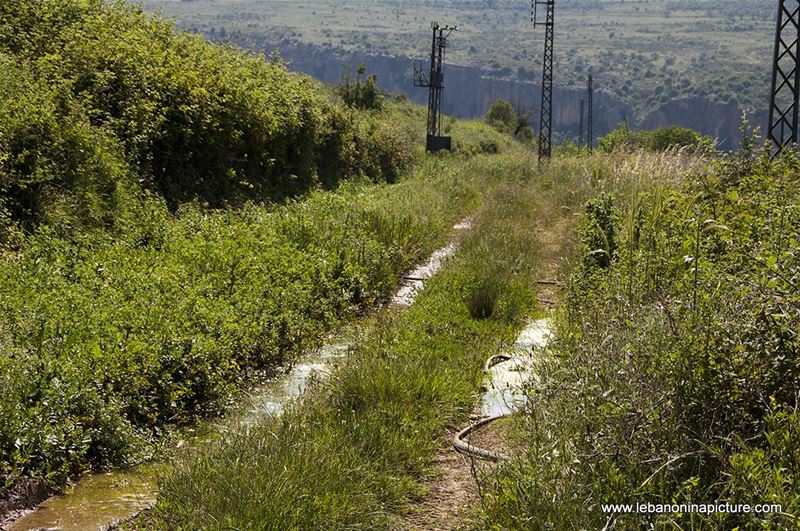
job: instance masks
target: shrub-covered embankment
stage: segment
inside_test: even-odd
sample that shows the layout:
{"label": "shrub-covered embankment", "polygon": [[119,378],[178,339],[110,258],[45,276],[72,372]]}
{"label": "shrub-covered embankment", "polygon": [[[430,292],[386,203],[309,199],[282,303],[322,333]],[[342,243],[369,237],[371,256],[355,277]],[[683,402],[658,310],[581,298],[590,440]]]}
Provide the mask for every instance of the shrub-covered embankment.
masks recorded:
{"label": "shrub-covered embankment", "polygon": [[432,279],[409,310],[383,312],[358,338],[354,349],[335,371],[280,418],[266,418],[256,427],[194,452],[182,459],[174,472],[162,482],[159,503],[148,524],[158,528],[187,529],[229,527],[253,529],[378,529],[390,526],[396,514],[407,509],[405,504],[421,494],[420,481],[439,448],[448,445],[444,428],[465,422],[476,398],[486,357],[514,338],[524,319],[535,310],[533,291],[537,268],[537,199],[550,196],[546,185],[534,176],[532,157],[480,157],[456,169],[485,194],[471,230],[462,237],[456,256]]}
{"label": "shrub-covered embankment", "polygon": [[153,441],[171,427],[223,410],[239,383],[250,373],[271,367],[314,345],[337,324],[385,298],[404,270],[445,241],[452,223],[476,206],[476,195],[459,176],[462,162],[423,160],[412,173],[412,106],[392,103],[380,111],[360,111],[341,104],[323,86],[288,72],[284,65],[173,31],[171,24],[124,2],[64,0],[12,0],[0,3],[0,390],[0,490],[26,475],[50,479],[57,487],[71,474],[89,467],[120,465],[149,456]]}
{"label": "shrub-covered embankment", "polygon": [[455,176],[434,164],[421,167],[415,177],[395,186],[346,185],[335,193],[314,193],[310,197],[278,207],[249,206],[235,211],[208,213],[195,206],[182,207],[177,216],[170,216],[162,202],[150,198],[141,209],[123,214],[126,231],[66,240],[43,230],[25,239],[25,251],[7,256],[0,266],[0,343],[0,382],[5,393],[0,409],[2,463],[7,473],[64,476],[74,465],[123,464],[134,443],[157,433],[157,429],[218,411],[248,369],[267,368],[318,343],[323,335],[340,321],[383,299],[396,284],[401,273],[444,241],[453,222],[463,215],[474,200]]}
{"label": "shrub-covered embankment", "polygon": [[[746,151],[733,158],[714,162],[706,171],[691,173],[685,180],[661,179],[655,170],[650,179],[633,181],[602,173],[595,176],[608,182],[608,193],[588,203],[582,233],[583,249],[558,320],[558,339],[543,367],[541,385],[532,396],[529,412],[519,418],[528,454],[504,469],[485,503],[485,527],[542,529],[615,528],[796,528],[800,507],[800,418],[797,413],[800,378],[800,197],[799,162],[791,157],[773,164]],[[684,512],[644,515],[602,512],[602,504],[727,504],[780,504],[784,514],[705,514]]]}
{"label": "shrub-covered embankment", "polygon": [[394,180],[409,163],[408,133],[402,125],[331,103],[317,85],[306,77],[291,74],[279,60],[268,61],[233,48],[211,45],[198,36],[176,33],[170,22],[143,14],[139,8],[122,1],[36,0],[11,0],[0,3],[0,223],[0,238],[7,240],[12,227],[48,222],[70,232],[81,226],[114,226],[114,210],[129,199],[130,188],[144,187],[160,194],[171,208],[195,197],[214,206],[240,204],[243,200],[285,197],[318,185],[332,186],[347,177],[362,174],[374,180]]}

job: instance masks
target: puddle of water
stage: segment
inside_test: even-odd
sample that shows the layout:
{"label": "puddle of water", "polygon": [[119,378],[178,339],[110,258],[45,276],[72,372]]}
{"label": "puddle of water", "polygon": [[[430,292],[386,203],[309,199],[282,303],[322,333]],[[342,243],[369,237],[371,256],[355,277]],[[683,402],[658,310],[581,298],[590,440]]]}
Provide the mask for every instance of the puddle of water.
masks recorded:
{"label": "puddle of water", "polygon": [[[103,529],[114,523],[131,517],[155,504],[157,493],[157,478],[164,467],[156,464],[147,464],[127,470],[84,475],[68,493],[52,497],[38,506],[35,510],[12,524],[8,531],[54,530],[75,531]],[[286,403],[301,396],[314,375],[323,375],[329,370],[331,360],[344,357],[350,347],[346,343],[333,341],[315,352],[303,358],[286,373],[250,395],[249,406],[241,416],[239,424],[250,427],[265,414],[277,415],[281,413]],[[455,253],[456,245],[452,243],[434,252],[427,263],[419,267],[406,276],[411,278],[402,285],[392,300],[397,306],[410,306],[428,279],[441,269],[444,261]],[[471,220],[467,219],[454,226],[457,231],[471,228]]]}
{"label": "puddle of water", "polygon": [[117,471],[106,473],[84,475],[69,493],[51,498],[41,504],[32,512],[17,521],[9,527],[9,531],[25,531],[36,529],[79,531],[97,529],[130,517],[155,504],[157,466],[153,465],[142,465],[123,472]]}
{"label": "puddle of water", "polygon": [[277,415],[281,413],[286,403],[303,395],[314,375],[323,375],[329,371],[331,360],[342,358],[346,355],[350,347],[347,343],[334,343],[323,345],[320,350],[296,364],[292,368],[286,375],[266,385],[252,396],[251,405],[244,414],[241,421],[243,425],[250,426],[254,424],[264,415]]}
{"label": "puddle of water", "polygon": [[[155,504],[157,495],[157,479],[166,467],[155,464],[148,464],[121,471],[83,475],[69,492],[52,497],[38,506],[34,511],[19,519],[10,527],[9,531],[53,530],[76,531],[103,529],[119,521],[132,517]],[[314,375],[324,375],[329,369],[330,361],[345,356],[349,348],[347,344],[334,342],[303,358],[286,373],[254,392],[247,401],[249,405],[235,422],[243,426],[252,426],[266,414],[279,415],[288,402],[302,396]],[[199,445],[213,439],[213,436],[203,436],[188,444]]]}
{"label": "puddle of water", "polygon": [[[419,293],[424,287],[424,282],[438,272],[444,264],[445,260],[455,254],[457,248],[455,243],[451,243],[446,246],[434,252],[426,263],[418,267],[406,275],[403,283],[398,291],[392,299],[392,304],[398,306],[411,306]],[[453,229],[459,231],[469,230],[472,226],[472,218],[467,218],[454,225]]]}
{"label": "puddle of water", "polygon": [[514,345],[506,354],[513,357],[510,360],[498,363],[491,367],[487,376],[486,389],[481,398],[480,411],[483,416],[494,416],[508,414],[523,407],[526,401],[525,386],[532,380],[536,378],[535,365],[537,351],[546,348],[551,338],[550,324],[548,319],[542,319],[530,323],[519,335]]}
{"label": "puddle of water", "polygon": [[431,278],[443,265],[444,261],[455,253],[456,249],[455,244],[451,244],[433,253],[428,262],[416,268],[406,276],[403,284],[392,300],[392,305],[403,306],[408,306],[412,305],[419,293],[424,287],[425,280]]}

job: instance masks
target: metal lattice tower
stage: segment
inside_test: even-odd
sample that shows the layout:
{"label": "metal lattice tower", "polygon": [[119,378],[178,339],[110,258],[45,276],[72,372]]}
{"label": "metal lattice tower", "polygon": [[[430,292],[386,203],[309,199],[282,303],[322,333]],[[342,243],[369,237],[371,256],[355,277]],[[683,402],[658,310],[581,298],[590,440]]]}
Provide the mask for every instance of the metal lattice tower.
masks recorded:
{"label": "metal lattice tower", "polygon": [[431,25],[433,33],[430,60],[430,68],[428,76],[425,76],[421,61],[415,63],[415,86],[429,88],[426,149],[430,152],[434,152],[442,150],[451,150],[451,138],[441,136],[442,111],[442,98],[444,86],[444,76],[443,67],[445,58],[446,42],[449,35],[458,27],[442,26],[435,22]]}
{"label": "metal lattice tower", "polygon": [[[552,137],[553,77],[554,22],[555,0],[532,0],[531,8],[532,12],[532,20],[534,27],[545,26],[545,32],[541,102],[539,144],[539,160],[551,157]],[[546,13],[545,21],[541,22],[538,17],[538,6],[544,6]]]}
{"label": "metal lattice tower", "polygon": [[584,131],[583,129],[584,125],[585,111],[585,99],[580,99],[579,126],[578,147],[581,148],[583,147],[584,136],[583,135]]}
{"label": "metal lattice tower", "polygon": [[587,133],[587,145],[590,152],[593,150],[593,142],[594,138],[593,133],[593,101],[594,91],[593,76],[589,74],[588,81],[588,110]]}
{"label": "metal lattice tower", "polygon": [[768,135],[774,146],[774,155],[778,154],[787,146],[796,144],[798,140],[798,120],[800,108],[800,0],[779,0],[776,35],[775,40],[771,98],[770,103],[769,131]]}

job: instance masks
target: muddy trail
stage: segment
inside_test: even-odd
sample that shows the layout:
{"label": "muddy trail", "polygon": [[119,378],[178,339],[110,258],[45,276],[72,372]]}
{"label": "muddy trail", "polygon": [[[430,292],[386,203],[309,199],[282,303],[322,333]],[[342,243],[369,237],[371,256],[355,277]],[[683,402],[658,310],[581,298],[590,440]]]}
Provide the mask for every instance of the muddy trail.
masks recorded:
{"label": "muddy trail", "polygon": [[545,317],[529,323],[520,333],[514,345],[495,357],[497,363],[487,363],[484,388],[470,421],[463,430],[453,430],[447,434],[454,444],[439,451],[432,465],[432,472],[425,483],[429,494],[396,525],[395,529],[438,530],[469,529],[470,517],[480,504],[480,481],[483,476],[492,472],[497,456],[503,461],[516,450],[509,443],[506,432],[505,418],[524,407],[526,400],[526,388],[536,379],[535,366],[551,339],[550,320]]}
{"label": "muddy trail", "polygon": [[[493,473],[497,464],[473,453],[456,451],[455,444],[440,449],[424,482],[427,495],[396,523],[394,529],[411,529],[415,531],[448,531],[474,528],[474,516],[481,503],[481,482]],[[484,372],[484,387],[471,415],[460,427],[450,429],[446,434],[446,440],[455,442],[464,431],[489,419],[506,416],[524,406],[526,389],[536,378],[535,370],[537,359],[546,349],[552,337],[551,321],[546,317],[529,323],[520,333],[513,347],[489,357]],[[558,279],[568,267],[563,261],[567,249],[568,223],[562,217],[537,229],[537,241],[541,256],[541,279],[537,284],[537,296],[540,307],[548,314],[556,308],[562,284]],[[463,437],[463,443],[474,450],[507,456],[523,449],[516,448],[509,435],[509,420],[504,417],[480,426]]]}
{"label": "muddy trail", "polygon": [[[152,462],[128,469],[86,474],[78,479],[65,493],[53,496],[35,506],[30,507],[49,493],[42,487],[30,488],[31,492],[17,498],[17,506],[6,507],[4,520],[0,518],[0,529],[7,531],[26,531],[43,529],[70,531],[106,529],[131,518],[155,504],[158,492],[157,485],[159,477],[170,464],[163,462]],[[235,415],[216,423],[215,429],[199,435],[195,439],[179,445],[199,446],[218,437],[222,430],[255,424],[263,415],[280,415],[286,404],[302,396],[312,379],[324,376],[336,361],[346,355],[349,349],[346,333],[328,339],[322,347],[304,356],[287,368],[283,374],[247,393],[238,407],[234,407]],[[471,220],[467,218],[455,225],[452,240],[445,246],[435,251],[428,260],[404,276],[401,284],[387,306],[401,310],[413,304],[419,292],[424,289],[426,281],[435,275],[456,251],[461,234],[472,228]],[[357,322],[351,328],[359,327]]]}

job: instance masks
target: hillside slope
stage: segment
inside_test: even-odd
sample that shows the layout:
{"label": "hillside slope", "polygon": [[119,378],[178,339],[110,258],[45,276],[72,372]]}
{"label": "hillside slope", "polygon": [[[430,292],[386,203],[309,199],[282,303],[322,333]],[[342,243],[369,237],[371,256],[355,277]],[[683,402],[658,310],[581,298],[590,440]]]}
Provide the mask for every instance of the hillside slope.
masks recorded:
{"label": "hillside slope", "polygon": [[[418,124],[424,110],[387,96],[378,110],[344,105],[336,90],[290,72],[277,58],[269,61],[176,32],[170,23],[123,2],[68,0],[13,0],[0,4],[0,384],[0,503],[18,479],[31,475],[59,487],[85,469],[124,465],[150,458],[165,433],[224,411],[243,384],[310,349],[333,329],[385,300],[405,270],[440,244],[453,222],[475,204],[474,191],[459,187],[457,178],[420,154]],[[520,151],[526,148],[482,123],[449,122],[459,161],[479,152]]]}

